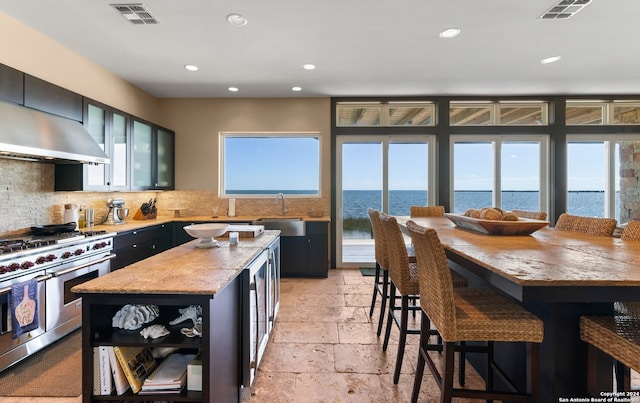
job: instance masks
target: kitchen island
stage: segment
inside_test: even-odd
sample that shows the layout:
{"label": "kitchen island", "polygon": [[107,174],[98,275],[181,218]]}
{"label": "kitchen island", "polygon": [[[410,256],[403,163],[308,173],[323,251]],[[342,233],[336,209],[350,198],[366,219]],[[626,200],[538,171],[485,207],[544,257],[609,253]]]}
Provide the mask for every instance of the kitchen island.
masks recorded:
{"label": "kitchen island", "polygon": [[[101,346],[125,346],[172,347],[200,352],[202,361],[202,391],[183,390],[179,395],[146,395],[143,400],[156,400],[209,402],[234,402],[240,401],[241,387],[250,383],[251,362],[259,359],[256,355],[260,347],[264,348],[270,327],[264,323],[275,318],[278,303],[271,290],[277,290],[279,255],[279,231],[265,231],[260,237],[244,238],[236,245],[229,245],[228,239],[219,239],[219,248],[196,248],[197,240],[186,243],[106,275],[76,286],[71,290],[83,298],[82,316],[83,380],[83,402],[137,400],[142,399],[130,390],[119,396],[114,392],[108,395],[94,394],[94,348]],[[112,319],[116,312],[127,304],[158,305],[160,313],[158,318],[136,330],[126,330],[112,327]],[[202,336],[190,338],[181,333],[181,328],[192,326],[190,321],[169,326],[170,321],[180,316],[179,310],[192,305],[200,306],[202,310]],[[155,340],[143,338],[138,331],[152,324],[163,324],[171,333]]]}

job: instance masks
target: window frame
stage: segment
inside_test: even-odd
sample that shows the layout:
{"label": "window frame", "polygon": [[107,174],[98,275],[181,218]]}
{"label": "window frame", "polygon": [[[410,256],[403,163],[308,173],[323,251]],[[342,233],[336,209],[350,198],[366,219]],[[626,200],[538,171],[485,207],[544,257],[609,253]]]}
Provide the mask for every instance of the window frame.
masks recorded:
{"label": "window frame", "polygon": [[225,139],[230,138],[314,138],[318,141],[318,186],[317,193],[305,193],[301,194],[293,193],[285,193],[287,198],[322,198],[322,170],[323,166],[322,157],[322,133],[318,131],[290,131],[282,132],[274,131],[264,132],[248,131],[236,132],[226,131],[224,132],[219,132],[219,140],[218,193],[220,197],[237,198],[273,198],[275,193],[227,193],[226,188],[226,177],[225,173],[226,161]]}

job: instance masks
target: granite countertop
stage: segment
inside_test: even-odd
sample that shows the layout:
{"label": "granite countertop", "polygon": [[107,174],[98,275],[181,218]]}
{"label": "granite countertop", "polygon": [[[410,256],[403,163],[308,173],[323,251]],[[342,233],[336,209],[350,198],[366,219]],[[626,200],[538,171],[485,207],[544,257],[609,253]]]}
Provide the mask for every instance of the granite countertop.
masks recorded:
{"label": "granite countertop", "polygon": [[109,294],[186,294],[213,295],[231,281],[275,239],[279,236],[279,231],[267,231],[255,238],[241,238],[237,245],[230,246],[226,239],[219,239],[219,247],[204,249],[194,247],[200,240],[193,240],[108,274],[73,287],[71,291],[81,294],[85,293],[92,294],[100,293]]}
{"label": "granite countertop", "polygon": [[[166,216],[159,216],[155,219],[143,220],[135,220],[131,217],[127,219],[125,224],[111,225],[96,225],[90,228],[81,228],[81,231],[92,230],[103,230],[115,233],[145,228],[145,227],[174,222],[184,222],[186,226],[193,222],[205,221],[210,222],[232,222],[245,223],[250,222],[259,218],[279,218],[282,216],[276,215],[245,216],[232,217],[226,216],[210,217],[212,216],[182,216],[178,217]],[[321,222],[330,222],[331,218],[327,216],[317,218],[303,215],[293,215],[288,217],[301,217],[304,221]]]}

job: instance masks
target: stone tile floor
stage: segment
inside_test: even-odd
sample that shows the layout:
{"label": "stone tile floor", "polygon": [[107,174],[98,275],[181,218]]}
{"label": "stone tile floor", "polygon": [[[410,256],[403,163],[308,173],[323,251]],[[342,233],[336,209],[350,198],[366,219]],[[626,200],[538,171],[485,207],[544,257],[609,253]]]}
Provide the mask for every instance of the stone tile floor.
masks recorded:
{"label": "stone tile floor", "polygon": [[[372,293],[374,276],[365,277],[356,269],[338,269],[329,271],[329,277],[325,279],[281,279],[281,306],[275,329],[264,355],[252,389],[244,393],[244,403],[345,402],[406,402],[410,400],[418,349],[419,335],[409,335],[399,385],[394,385],[392,380],[396,356],[398,332],[397,327],[393,327],[389,348],[386,353],[382,351],[383,337],[376,336],[379,307],[374,311],[374,316],[370,319],[368,314]],[[423,381],[419,401],[424,402],[438,401],[439,391],[427,367]],[[483,387],[483,382],[471,367],[467,365],[467,385],[471,387]],[[455,402],[465,402],[473,400],[459,399]]]}
{"label": "stone tile floor", "polygon": [[[262,361],[252,389],[243,391],[243,403],[373,402],[377,403],[408,402],[410,398],[417,354],[418,335],[408,335],[408,344],[399,384],[394,386],[392,380],[396,354],[398,331],[394,325],[387,353],[382,351],[382,337],[376,337],[378,306],[371,320],[368,313],[373,284],[373,277],[363,277],[358,269],[337,269],[329,271],[329,277],[325,279],[282,279],[281,292],[281,307],[276,326]],[[419,402],[429,403],[438,401],[439,391],[427,368],[423,379]],[[80,396],[76,398],[14,398],[0,397],[0,403],[81,403]],[[482,381],[467,364],[467,386],[482,387]],[[632,373],[634,386],[640,381],[638,374]],[[471,400],[457,399],[456,402],[468,402]]]}

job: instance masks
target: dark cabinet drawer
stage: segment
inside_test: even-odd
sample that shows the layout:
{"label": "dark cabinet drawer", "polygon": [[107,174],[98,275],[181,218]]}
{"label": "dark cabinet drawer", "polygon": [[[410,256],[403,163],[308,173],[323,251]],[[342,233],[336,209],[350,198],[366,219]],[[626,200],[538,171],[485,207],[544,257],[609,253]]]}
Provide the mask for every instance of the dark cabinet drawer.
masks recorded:
{"label": "dark cabinet drawer", "polygon": [[173,234],[171,224],[162,224],[138,230],[128,231],[117,235],[114,240],[114,252],[116,256],[111,265],[112,270],[118,269],[166,250],[170,249],[173,245]]}

